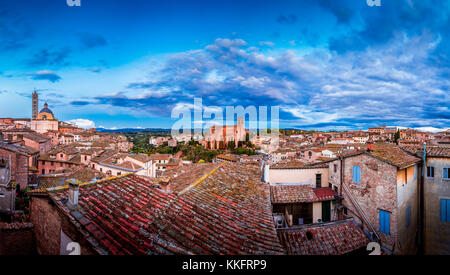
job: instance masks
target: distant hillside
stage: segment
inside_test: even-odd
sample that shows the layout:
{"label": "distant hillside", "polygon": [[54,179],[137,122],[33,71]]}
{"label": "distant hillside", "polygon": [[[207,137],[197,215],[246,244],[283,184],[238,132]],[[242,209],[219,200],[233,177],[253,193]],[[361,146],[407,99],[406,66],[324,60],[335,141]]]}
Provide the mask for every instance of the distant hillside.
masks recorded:
{"label": "distant hillside", "polygon": [[170,133],[171,129],[153,128],[129,128],[113,129],[97,128],[95,129],[99,132],[114,133],[123,133],[142,132],[162,133]]}

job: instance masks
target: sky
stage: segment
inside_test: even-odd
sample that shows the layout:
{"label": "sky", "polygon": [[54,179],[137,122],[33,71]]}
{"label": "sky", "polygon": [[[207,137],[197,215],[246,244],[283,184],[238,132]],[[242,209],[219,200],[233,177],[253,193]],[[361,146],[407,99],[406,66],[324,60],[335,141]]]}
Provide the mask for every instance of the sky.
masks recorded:
{"label": "sky", "polygon": [[31,93],[36,89],[39,95],[41,109],[45,101],[59,120],[70,121],[83,127],[126,128],[170,128],[178,118],[170,118],[173,110],[192,107],[195,97],[201,98],[204,107],[240,106],[280,106],[279,127],[324,130],[364,129],[382,124],[425,129],[445,129],[450,127],[450,0],[381,0],[381,6],[368,6],[365,0],[331,0],[259,1],[147,0],[81,0],[81,6],[68,6],[65,0],[0,0],[0,117],[31,118]]}

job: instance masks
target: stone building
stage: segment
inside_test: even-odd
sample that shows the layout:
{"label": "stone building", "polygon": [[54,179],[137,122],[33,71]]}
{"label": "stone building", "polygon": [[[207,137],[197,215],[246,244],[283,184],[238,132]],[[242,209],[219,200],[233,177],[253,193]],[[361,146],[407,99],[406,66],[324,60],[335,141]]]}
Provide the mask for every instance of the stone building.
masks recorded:
{"label": "stone building", "polygon": [[270,165],[269,169],[264,169],[264,178],[267,179],[271,189],[271,199],[275,220],[279,220],[286,227],[291,227],[297,225],[334,221],[338,218],[335,212],[334,202],[336,191],[329,187],[328,178],[328,164],[308,165],[300,161],[293,160],[287,162]]}
{"label": "stone building", "polygon": [[81,165],[81,156],[79,150],[74,147],[58,147],[46,153],[39,156],[38,163],[38,170],[40,174],[48,174],[53,173],[67,169],[77,167]]}
{"label": "stone building", "polygon": [[58,131],[59,122],[58,121],[54,116],[53,112],[48,108],[48,103],[44,103],[44,108],[40,111],[36,117],[36,119],[32,119],[31,122],[31,129],[39,133],[44,133],[50,130],[57,131]]}
{"label": "stone building", "polygon": [[418,246],[417,241],[419,233],[419,193],[420,159],[405,152],[395,145],[387,144],[369,144],[368,150],[360,151],[344,155],[329,162],[329,180],[334,189],[338,190],[342,203],[339,207],[341,217],[352,217],[363,226],[366,231],[370,232],[374,241],[379,241],[385,253],[402,254],[413,254],[417,252]]}
{"label": "stone building", "polygon": [[25,190],[28,184],[32,182],[31,178],[35,172],[31,168],[39,153],[38,151],[26,146],[17,144],[12,144],[0,141],[0,159],[9,160],[9,164],[11,171],[11,178],[16,184],[20,190]]}
{"label": "stone building", "polygon": [[214,126],[210,127],[209,132],[202,141],[202,145],[207,148],[212,149],[219,149],[228,148],[229,143],[233,142],[235,147],[238,147],[239,143],[246,140],[246,130],[244,124],[244,117],[237,117],[237,125],[227,126]]}
{"label": "stone building", "polygon": [[[426,151],[423,178],[423,194],[422,198],[423,202],[423,219],[424,230],[423,234],[424,240],[424,253],[431,255],[450,255],[450,164],[450,147],[427,146]],[[422,147],[404,147],[405,150],[412,153],[421,158],[424,156]]]}

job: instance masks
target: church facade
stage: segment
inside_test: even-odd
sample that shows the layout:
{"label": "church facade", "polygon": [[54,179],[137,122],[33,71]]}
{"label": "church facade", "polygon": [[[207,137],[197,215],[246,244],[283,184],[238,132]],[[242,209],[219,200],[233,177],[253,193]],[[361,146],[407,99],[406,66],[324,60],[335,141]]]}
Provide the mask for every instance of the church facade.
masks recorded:
{"label": "church facade", "polygon": [[53,113],[49,108],[47,103],[44,104],[44,108],[38,113],[38,96],[35,90],[32,96],[32,111],[31,130],[35,131],[39,133],[45,133],[48,131],[58,131],[59,127],[59,121],[55,117]]}

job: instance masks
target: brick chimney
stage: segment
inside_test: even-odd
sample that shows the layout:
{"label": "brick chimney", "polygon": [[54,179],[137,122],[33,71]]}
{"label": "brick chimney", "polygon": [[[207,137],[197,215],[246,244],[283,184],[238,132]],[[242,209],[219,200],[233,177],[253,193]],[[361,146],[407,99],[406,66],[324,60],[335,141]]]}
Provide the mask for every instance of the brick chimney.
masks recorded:
{"label": "brick chimney", "polygon": [[367,143],[368,147],[367,151],[371,152],[372,151],[374,150],[374,146],[373,142],[369,142]]}
{"label": "brick chimney", "polygon": [[74,181],[70,181],[69,184],[69,202],[70,206],[76,207],[78,205],[79,191],[79,184]]}

